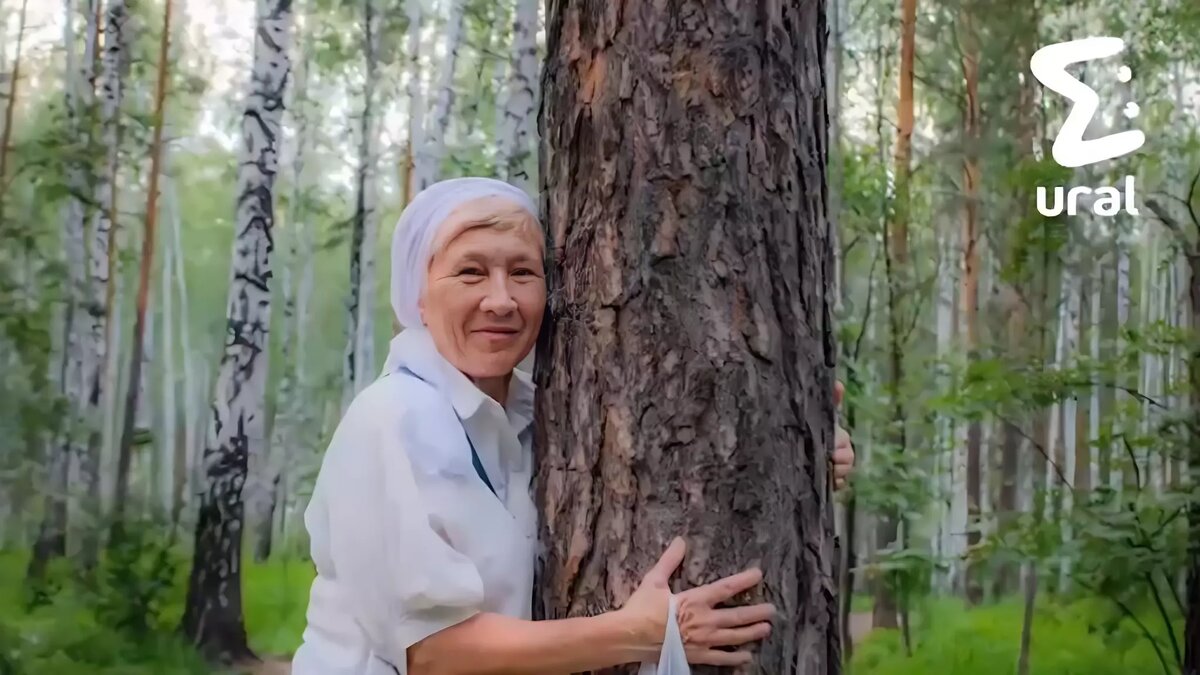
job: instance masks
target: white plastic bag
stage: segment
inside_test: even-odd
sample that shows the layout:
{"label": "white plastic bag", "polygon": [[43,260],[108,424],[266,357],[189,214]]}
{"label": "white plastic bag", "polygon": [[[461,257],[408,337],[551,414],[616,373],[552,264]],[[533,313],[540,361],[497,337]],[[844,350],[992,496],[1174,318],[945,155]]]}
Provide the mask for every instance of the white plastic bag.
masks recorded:
{"label": "white plastic bag", "polygon": [[677,620],[675,595],[670,595],[669,611],[663,645],[658,662],[644,662],[641,666],[638,675],[690,675],[690,668],[685,651]]}

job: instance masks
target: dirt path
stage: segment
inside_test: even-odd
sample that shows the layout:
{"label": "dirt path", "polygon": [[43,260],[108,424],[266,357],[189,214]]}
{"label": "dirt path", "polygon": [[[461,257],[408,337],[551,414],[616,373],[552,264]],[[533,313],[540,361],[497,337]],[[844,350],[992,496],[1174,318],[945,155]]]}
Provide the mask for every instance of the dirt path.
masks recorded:
{"label": "dirt path", "polygon": [[849,621],[849,639],[852,644],[856,645],[861,643],[873,629],[873,616],[871,612],[858,612],[850,614]]}

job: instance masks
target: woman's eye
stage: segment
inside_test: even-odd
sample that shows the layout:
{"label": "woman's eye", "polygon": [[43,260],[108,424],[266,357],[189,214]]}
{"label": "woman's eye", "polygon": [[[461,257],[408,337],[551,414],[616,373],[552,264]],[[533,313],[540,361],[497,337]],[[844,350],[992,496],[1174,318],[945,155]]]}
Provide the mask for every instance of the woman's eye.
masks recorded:
{"label": "woman's eye", "polygon": [[521,269],[514,270],[513,275],[516,276],[528,276],[533,274],[533,270],[523,268],[519,268]]}
{"label": "woman's eye", "polygon": [[468,267],[460,270],[459,273],[460,276],[480,276],[484,275],[484,271],[480,268],[476,267]]}

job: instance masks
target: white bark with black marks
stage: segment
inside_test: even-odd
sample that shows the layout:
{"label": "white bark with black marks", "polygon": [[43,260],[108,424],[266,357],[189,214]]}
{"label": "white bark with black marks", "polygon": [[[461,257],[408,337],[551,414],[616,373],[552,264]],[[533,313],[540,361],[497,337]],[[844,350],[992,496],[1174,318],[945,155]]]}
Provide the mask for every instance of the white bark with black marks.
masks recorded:
{"label": "white bark with black marks", "polygon": [[538,0],[518,0],[512,28],[512,58],[503,109],[503,126],[498,130],[499,148],[498,172],[505,180],[530,191],[533,186],[537,144],[537,107],[539,99],[539,63],[537,49]]}
{"label": "white bark with black marks", "polygon": [[[104,160],[95,178],[93,195],[95,207],[88,239],[87,264],[89,283],[85,323],[85,356],[83,373],[85,414],[89,435],[79,473],[86,504],[79,512],[95,514],[101,500],[101,454],[111,415],[109,384],[114,382],[115,349],[110,349],[113,331],[109,318],[116,315],[111,300],[116,298],[112,250],[116,243],[113,220],[121,133],[120,107],[123,96],[123,76],[129,37],[126,27],[128,19],[124,0],[108,0],[104,18],[104,45],[98,82],[101,128],[101,151]],[[99,544],[95,531],[96,523],[81,523],[82,540],[81,553],[85,567],[95,564]]]}
{"label": "white bark with black marks", "polygon": [[216,385],[203,458],[204,481],[195,533],[193,562],[182,626],[184,634],[207,655],[228,663],[250,654],[242,615],[240,571],[244,509],[242,494],[251,454],[263,452],[270,310],[271,255],[273,247],[274,199],[285,92],[289,78],[292,23],[291,0],[269,0],[259,4],[250,85],[241,123],[244,146],[239,161],[237,199],[230,288],[226,313],[227,333]]}
{"label": "white bark with black marks", "polygon": [[445,52],[442,58],[431,123],[426,131],[424,143],[420,147],[421,160],[417,188],[418,192],[437,180],[445,153],[446,135],[452,114],[455,97],[455,78],[459,51],[462,41],[465,0],[449,0],[449,14],[445,31]]}

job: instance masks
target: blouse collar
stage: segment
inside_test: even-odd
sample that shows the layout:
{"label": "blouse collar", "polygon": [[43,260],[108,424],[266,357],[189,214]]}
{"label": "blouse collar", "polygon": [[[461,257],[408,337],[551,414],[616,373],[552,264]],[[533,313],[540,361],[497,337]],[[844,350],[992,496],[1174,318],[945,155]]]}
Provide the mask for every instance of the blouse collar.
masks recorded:
{"label": "blouse collar", "polygon": [[[452,364],[438,351],[428,330],[416,327],[403,330],[392,339],[389,351],[387,372],[391,372],[402,366],[446,392],[458,416],[464,420],[473,417],[485,403],[489,402],[499,408],[499,403],[493,400]],[[509,386],[507,405],[504,411],[518,434],[532,423],[536,388],[529,373],[514,367]]]}

